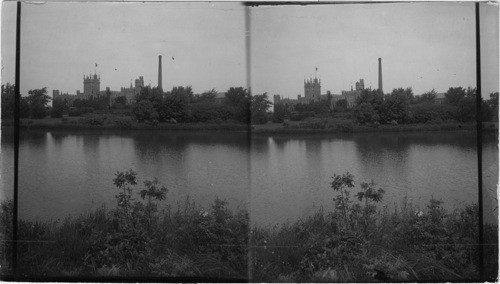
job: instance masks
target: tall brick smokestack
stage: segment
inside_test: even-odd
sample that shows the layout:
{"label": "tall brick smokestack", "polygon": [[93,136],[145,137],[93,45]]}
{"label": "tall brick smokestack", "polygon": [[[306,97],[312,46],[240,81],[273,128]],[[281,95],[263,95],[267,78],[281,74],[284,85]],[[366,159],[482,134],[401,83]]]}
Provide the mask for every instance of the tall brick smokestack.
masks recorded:
{"label": "tall brick smokestack", "polygon": [[163,56],[159,55],[159,59],[158,72],[158,89],[162,90],[162,59],[161,61],[162,57]]}
{"label": "tall brick smokestack", "polygon": [[382,61],[381,63],[382,59],[380,58],[378,58],[379,64],[378,81],[378,89],[383,95],[382,75]]}

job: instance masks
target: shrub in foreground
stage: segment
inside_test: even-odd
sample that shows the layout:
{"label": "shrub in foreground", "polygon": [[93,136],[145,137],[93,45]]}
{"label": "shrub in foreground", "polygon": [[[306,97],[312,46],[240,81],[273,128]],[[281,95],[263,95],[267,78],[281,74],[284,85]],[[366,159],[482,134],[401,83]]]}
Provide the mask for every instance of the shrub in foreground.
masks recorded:
{"label": "shrub in foreground", "polygon": [[[176,210],[161,204],[167,197],[168,189],[157,180],[140,182],[136,172],[117,172],[113,181],[118,190],[116,209],[101,208],[92,213],[75,218],[67,218],[62,223],[19,221],[19,239],[27,241],[18,243],[18,267],[23,276],[39,277],[50,276],[115,276],[210,277],[229,279],[247,279],[250,268],[252,281],[307,282],[439,281],[448,280],[460,281],[478,279],[477,224],[478,210],[475,204],[448,213],[443,207],[443,201],[431,199],[426,208],[420,209],[406,201],[392,210],[379,205],[385,192],[373,182],[356,184],[352,174],[333,175],[331,184],[334,208],[330,213],[321,209],[310,217],[271,228],[254,227],[250,230],[248,213],[244,211],[233,213],[225,200],[216,199],[209,210],[202,209],[188,198],[183,202],[178,202]],[[498,271],[497,226],[485,225],[485,238],[488,247],[484,260],[487,280],[494,280]],[[11,235],[12,203],[3,202],[0,217],[3,239]],[[1,274],[6,275],[10,272],[8,258],[12,251],[5,241],[1,248]]]}

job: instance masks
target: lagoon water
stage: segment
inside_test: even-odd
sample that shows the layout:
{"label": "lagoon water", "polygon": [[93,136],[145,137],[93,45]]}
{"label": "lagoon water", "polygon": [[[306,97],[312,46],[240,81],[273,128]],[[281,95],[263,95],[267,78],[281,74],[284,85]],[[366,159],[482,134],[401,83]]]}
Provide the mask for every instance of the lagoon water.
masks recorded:
{"label": "lagoon water", "polygon": [[[443,200],[446,208],[451,209],[476,202],[478,194],[476,137],[474,132],[380,133],[321,135],[248,135],[244,133],[210,132],[92,131],[42,131],[22,130],[19,148],[19,216],[24,219],[35,220],[62,219],[70,215],[74,216],[94,210],[104,204],[108,207],[114,207],[117,191],[112,182],[115,172],[132,169],[138,173],[140,181],[156,177],[169,188],[167,199],[175,208],[177,202],[184,202],[187,196],[201,206],[208,209],[216,197],[226,199],[232,209],[244,208],[250,211],[252,223],[268,226],[305,217],[322,208],[330,211],[334,194],[329,186],[332,174],[348,172],[354,174],[356,183],[372,180],[386,191],[382,204],[392,208],[406,199],[423,209],[431,197]],[[493,135],[485,135],[483,141],[483,166],[485,201],[485,219],[491,222],[496,220],[496,184],[498,180],[498,139]],[[13,141],[11,132],[3,131],[1,141],[0,179],[3,195],[1,199],[12,198],[13,168]]]}

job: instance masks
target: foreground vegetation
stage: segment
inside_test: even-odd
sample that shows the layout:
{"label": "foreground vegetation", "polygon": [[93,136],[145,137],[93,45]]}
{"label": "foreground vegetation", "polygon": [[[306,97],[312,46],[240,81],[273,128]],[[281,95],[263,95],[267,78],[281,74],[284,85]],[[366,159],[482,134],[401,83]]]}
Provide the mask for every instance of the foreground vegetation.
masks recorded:
{"label": "foreground vegetation", "polygon": [[[168,197],[167,189],[156,180],[139,183],[135,172],[118,172],[113,181],[118,190],[116,195],[117,207],[112,209],[102,208],[92,213],[75,218],[67,218],[62,223],[19,221],[18,269],[26,279],[55,276],[79,277],[140,276],[176,277],[204,277],[272,282],[277,281],[337,282],[410,281],[454,280],[461,281],[478,279],[477,223],[478,217],[477,205],[469,205],[451,212],[446,212],[441,201],[431,199],[426,208],[420,209],[407,202],[391,210],[378,205],[385,193],[372,182],[356,185],[353,176],[348,173],[333,176],[331,184],[334,208],[332,212],[319,211],[306,219],[270,228],[250,226],[248,213],[244,211],[232,212],[225,201],[216,199],[210,209],[203,210],[188,199],[175,209],[159,204]],[[487,279],[493,280],[497,277],[498,255],[497,228],[489,225],[485,228],[487,246],[484,259]],[[12,203],[3,202],[0,216],[5,240],[11,233]],[[10,248],[5,242],[2,251],[2,275],[8,275]]]}

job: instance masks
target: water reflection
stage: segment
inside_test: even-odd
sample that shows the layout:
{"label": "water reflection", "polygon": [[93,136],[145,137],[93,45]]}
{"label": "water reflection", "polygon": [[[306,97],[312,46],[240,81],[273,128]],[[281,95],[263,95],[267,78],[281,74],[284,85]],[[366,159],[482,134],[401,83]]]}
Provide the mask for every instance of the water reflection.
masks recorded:
{"label": "water reflection", "polygon": [[[209,206],[217,196],[228,200],[233,207],[246,207],[250,209],[253,223],[272,224],[300,218],[320,208],[331,209],[333,193],[328,185],[333,174],[349,171],[355,175],[357,182],[373,180],[387,191],[385,203],[399,202],[406,194],[414,203],[424,204],[432,197],[443,199],[449,207],[477,201],[477,168],[475,134],[470,132],[452,133],[401,133],[325,135],[254,135],[249,140],[248,133],[120,131],[28,131],[22,130],[20,145],[20,209],[22,218],[60,218],[69,214],[77,214],[91,210],[103,203],[113,207],[116,190],[111,182],[115,172],[134,168],[140,175],[141,181],[156,177],[169,188],[168,201],[175,203],[188,195],[200,205]],[[483,163],[496,166],[497,171],[487,170],[488,184],[496,184],[498,177],[498,141],[495,136],[484,140]],[[1,175],[3,187],[11,183],[13,147],[12,136],[2,135]],[[490,193],[488,207],[493,211]]]}
{"label": "water reflection", "polygon": [[[399,203],[406,197],[417,206],[425,206],[431,198],[442,199],[449,210],[467,203],[477,202],[477,177],[475,133],[465,132],[455,133],[395,133],[336,135],[282,136],[260,136],[252,139],[252,176],[252,210],[259,213],[253,215],[254,222],[271,224],[276,220],[293,220],[312,212],[319,207],[331,208],[332,204],[331,199],[334,194],[328,186],[334,172],[338,174],[348,171],[355,175],[357,183],[373,180],[386,190],[385,204]],[[486,148],[487,152],[498,156],[498,149]],[[266,138],[271,141],[267,148],[265,144]]]}

